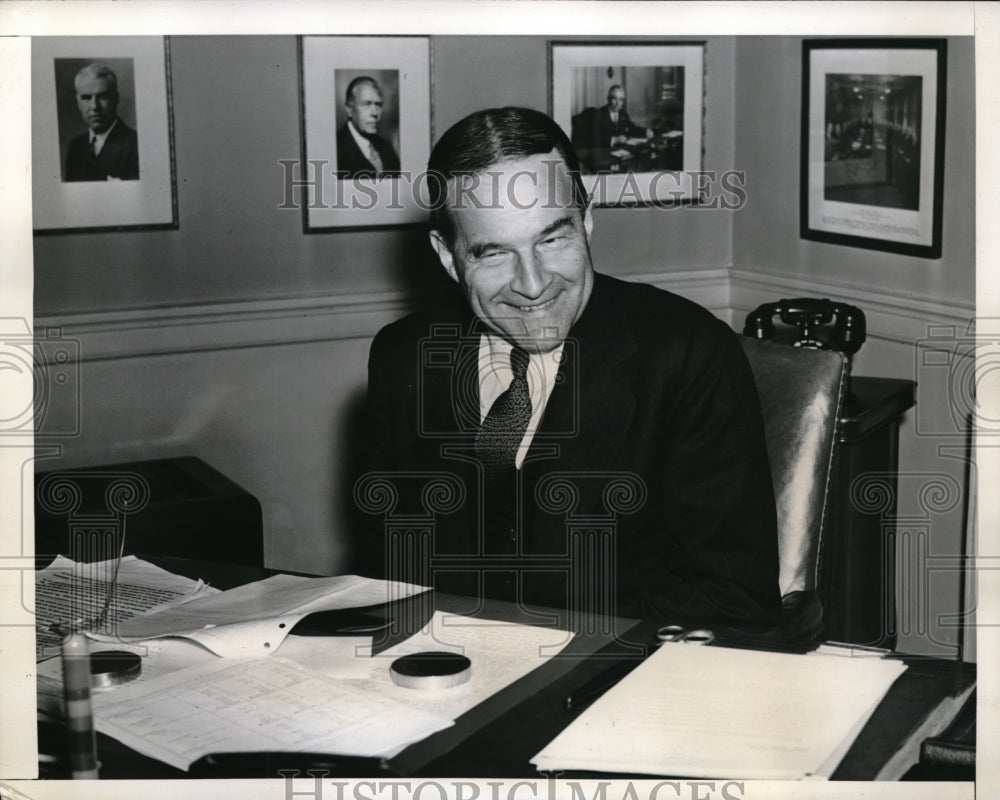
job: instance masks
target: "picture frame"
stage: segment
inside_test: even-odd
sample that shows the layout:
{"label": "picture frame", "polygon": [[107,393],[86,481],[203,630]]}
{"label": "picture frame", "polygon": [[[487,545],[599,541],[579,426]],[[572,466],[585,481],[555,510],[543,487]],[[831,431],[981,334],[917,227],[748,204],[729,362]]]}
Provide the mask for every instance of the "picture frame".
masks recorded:
{"label": "picture frame", "polygon": [[[301,141],[300,182],[305,233],[405,227],[425,224],[428,218],[426,171],[432,136],[431,44],[428,36],[299,36]],[[381,101],[380,115],[371,111],[374,96]]]}
{"label": "picture frame", "polygon": [[800,236],[804,239],[934,259],[941,257],[947,42],[937,38],[875,39],[820,39],[803,41],[803,59],[800,197]]}
{"label": "picture frame", "polygon": [[569,136],[579,156],[583,178],[596,207],[665,206],[700,202],[703,190],[697,176],[703,165],[705,41],[669,41],[616,43],[603,41],[550,41],[549,46],[549,113]]}
{"label": "picture frame", "polygon": [[[137,36],[133,37],[41,37],[33,39],[31,61],[33,228],[37,235],[83,232],[166,229],[178,228],[169,36]],[[98,91],[77,95],[78,87]]]}

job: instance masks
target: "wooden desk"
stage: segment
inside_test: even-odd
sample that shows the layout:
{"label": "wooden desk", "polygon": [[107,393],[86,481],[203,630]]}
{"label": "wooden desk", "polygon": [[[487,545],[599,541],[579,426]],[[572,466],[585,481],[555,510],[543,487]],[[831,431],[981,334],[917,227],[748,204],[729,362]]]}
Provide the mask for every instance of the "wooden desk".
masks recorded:
{"label": "wooden desk", "polygon": [[[661,620],[619,620],[614,627],[619,642],[610,642],[609,636],[577,636],[566,651],[463,715],[452,726],[406,748],[389,763],[398,774],[408,776],[442,776],[462,778],[540,778],[529,760],[579,714],[563,710],[563,699],[573,689],[607,666],[610,660],[620,660],[623,647],[651,640]],[[901,747],[944,699],[968,689],[976,680],[975,665],[933,659],[907,658],[908,670],[895,684],[832,777],[843,780],[871,780],[877,777]],[[137,754],[117,741],[98,734],[101,778],[185,778],[189,774]],[[267,576],[268,571],[244,567],[191,562],[180,559],[158,557],[149,559],[167,569],[191,577],[205,577],[222,589]],[[523,622],[523,613],[508,603],[487,601],[482,616]],[[468,613],[472,599],[437,594],[436,607],[456,613]],[[918,755],[920,740],[933,734],[927,732],[913,743],[913,759],[898,769],[898,778]],[[599,648],[603,657],[594,657]]]}

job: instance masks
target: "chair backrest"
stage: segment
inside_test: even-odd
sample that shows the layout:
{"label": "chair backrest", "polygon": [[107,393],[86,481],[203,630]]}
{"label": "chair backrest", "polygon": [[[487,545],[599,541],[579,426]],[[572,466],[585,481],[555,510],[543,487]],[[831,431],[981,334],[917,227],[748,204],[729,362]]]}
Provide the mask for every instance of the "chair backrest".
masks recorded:
{"label": "chair backrest", "polygon": [[783,599],[795,592],[809,592],[816,589],[821,542],[839,418],[846,390],[848,369],[846,357],[840,352],[801,348],[741,336],[741,341],[753,372],[761,401],[767,447],[777,506],[780,564],[779,583]]}

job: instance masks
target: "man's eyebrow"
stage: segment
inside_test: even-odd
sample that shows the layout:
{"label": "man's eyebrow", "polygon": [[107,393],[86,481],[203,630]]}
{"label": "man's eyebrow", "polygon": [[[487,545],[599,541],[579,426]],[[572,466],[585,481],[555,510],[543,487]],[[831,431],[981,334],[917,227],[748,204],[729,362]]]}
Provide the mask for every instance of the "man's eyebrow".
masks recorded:
{"label": "man's eyebrow", "polygon": [[476,259],[480,258],[488,252],[495,249],[503,249],[504,246],[498,243],[490,242],[483,242],[481,243],[475,243],[468,248],[468,253],[469,257]]}
{"label": "man's eyebrow", "polygon": [[544,228],[539,234],[537,238],[540,239],[544,238],[564,228],[573,226],[573,219],[569,216],[564,216]]}
{"label": "man's eyebrow", "polygon": [[[536,237],[536,240],[540,240],[552,234],[565,228],[573,226],[573,218],[570,216],[565,216],[553,222],[540,231]],[[469,257],[476,259],[480,258],[491,250],[498,249],[505,249],[505,245],[493,242],[483,242],[470,245],[467,252]]]}

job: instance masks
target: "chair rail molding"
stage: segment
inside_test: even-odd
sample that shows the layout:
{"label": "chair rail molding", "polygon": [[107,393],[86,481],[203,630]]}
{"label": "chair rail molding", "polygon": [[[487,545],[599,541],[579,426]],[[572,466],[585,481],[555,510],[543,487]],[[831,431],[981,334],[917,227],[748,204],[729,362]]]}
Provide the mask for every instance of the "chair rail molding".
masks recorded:
{"label": "chair rail molding", "polygon": [[958,335],[967,333],[975,318],[975,304],[915,296],[903,290],[886,290],[820,279],[814,277],[804,278],[747,268],[732,268],[729,281],[730,301],[735,322],[741,326],[744,316],[761,304],[783,298],[799,296],[827,297],[848,302],[858,306],[866,313],[868,337],[911,346],[926,337],[933,326],[954,326]]}
{"label": "chair rail molding", "polygon": [[[365,294],[255,300],[101,312],[41,315],[33,323],[36,337],[56,335],[79,340],[81,361],[92,361],[244,348],[266,347],[326,341],[370,338],[383,326],[427,302],[430,297],[396,291]],[[907,345],[926,337],[930,325],[953,325],[959,335],[965,333],[975,316],[975,304],[914,297],[902,291],[891,291],[743,268],[694,269],[622,274],[621,279],[652,284],[696,301],[740,329],[744,315],[764,302],[795,295],[826,296],[857,304],[866,312],[869,336]]]}
{"label": "chair rail molding", "polygon": [[[80,360],[84,362],[246,348],[255,348],[372,337],[383,326],[426,303],[431,297],[402,292],[382,292],[367,294],[255,300],[101,312],[43,315],[34,319],[34,336],[71,338],[80,341]],[[728,272],[727,268],[617,276],[626,280],[647,282],[689,297],[721,316],[728,312]]]}

